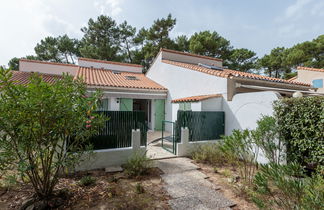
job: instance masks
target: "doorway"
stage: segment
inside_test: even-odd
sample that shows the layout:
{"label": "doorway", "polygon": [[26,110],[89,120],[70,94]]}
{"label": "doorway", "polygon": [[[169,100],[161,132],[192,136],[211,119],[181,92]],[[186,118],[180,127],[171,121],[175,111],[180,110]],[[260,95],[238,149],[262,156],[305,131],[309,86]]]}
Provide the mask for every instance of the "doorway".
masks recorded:
{"label": "doorway", "polygon": [[133,111],[143,111],[145,114],[145,121],[147,126],[148,126],[150,130],[152,126],[151,125],[151,100],[145,99],[133,99]]}

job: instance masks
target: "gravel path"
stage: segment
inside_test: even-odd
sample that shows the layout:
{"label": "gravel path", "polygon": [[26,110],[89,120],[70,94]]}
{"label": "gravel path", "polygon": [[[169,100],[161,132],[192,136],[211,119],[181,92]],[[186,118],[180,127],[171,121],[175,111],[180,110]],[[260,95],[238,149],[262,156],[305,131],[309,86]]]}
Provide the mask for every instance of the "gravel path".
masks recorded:
{"label": "gravel path", "polygon": [[169,202],[172,209],[180,210],[185,209],[193,209],[197,210],[204,209],[230,209],[230,207],[235,205],[233,202],[224,197],[221,193],[217,192],[218,187],[212,183],[207,180],[207,176],[201,172],[197,170],[198,168],[195,164],[191,163],[190,159],[186,158],[174,158],[170,159],[157,160],[156,164],[164,173],[162,176],[162,178],[166,184],[165,188],[172,198]]}

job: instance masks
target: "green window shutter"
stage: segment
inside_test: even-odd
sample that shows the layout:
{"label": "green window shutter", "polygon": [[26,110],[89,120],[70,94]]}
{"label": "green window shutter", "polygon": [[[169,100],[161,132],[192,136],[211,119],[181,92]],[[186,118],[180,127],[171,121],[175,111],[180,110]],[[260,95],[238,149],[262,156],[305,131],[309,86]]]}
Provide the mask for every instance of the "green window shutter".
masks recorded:
{"label": "green window shutter", "polygon": [[121,98],[120,101],[120,111],[133,111],[133,99]]}
{"label": "green window shutter", "polygon": [[156,99],[155,101],[154,99],[155,113],[155,130],[162,130],[162,121],[165,120],[165,100],[161,99]]}
{"label": "green window shutter", "polygon": [[184,103],[184,110],[186,111],[190,111],[191,109],[191,103]]}
{"label": "green window shutter", "polygon": [[185,109],[185,104],[183,103],[179,103],[179,110],[184,111]]}

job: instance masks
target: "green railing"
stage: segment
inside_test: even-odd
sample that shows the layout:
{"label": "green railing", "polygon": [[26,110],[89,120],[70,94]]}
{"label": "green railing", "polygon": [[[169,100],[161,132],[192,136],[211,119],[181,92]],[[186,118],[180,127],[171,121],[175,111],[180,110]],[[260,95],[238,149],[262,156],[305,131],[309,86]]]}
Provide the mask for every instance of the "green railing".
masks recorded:
{"label": "green railing", "polygon": [[162,123],[162,139],[161,144],[162,148],[163,148],[168,151],[174,154],[176,154],[176,145],[175,138],[176,140],[175,133],[175,123],[170,121],[163,120]]}
{"label": "green railing", "polygon": [[141,111],[97,111],[110,119],[105,122],[104,128],[100,129],[97,135],[90,138],[90,140],[95,150],[101,149],[122,148],[127,147],[131,147],[131,141],[132,129],[140,129],[141,133],[141,146],[146,146],[147,142],[147,126],[145,120],[145,113]]}
{"label": "green railing", "polygon": [[199,112],[193,111],[178,111],[177,115],[176,128],[176,142],[180,142],[181,131],[181,127],[189,127],[189,141],[196,141],[213,140],[220,139],[220,135],[224,135],[225,127],[225,113],[221,111],[203,111]]}

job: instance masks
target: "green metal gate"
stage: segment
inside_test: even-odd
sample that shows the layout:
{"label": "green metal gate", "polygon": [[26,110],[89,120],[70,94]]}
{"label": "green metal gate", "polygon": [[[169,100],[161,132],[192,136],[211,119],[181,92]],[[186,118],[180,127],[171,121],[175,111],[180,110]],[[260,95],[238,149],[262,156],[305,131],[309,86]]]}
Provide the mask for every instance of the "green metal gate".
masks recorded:
{"label": "green metal gate", "polygon": [[146,146],[147,142],[147,126],[145,120],[145,113],[142,111],[97,111],[110,119],[105,122],[104,127],[98,131],[98,134],[90,138],[91,142],[95,150],[102,149],[120,148],[127,147],[131,147],[131,135],[132,129],[140,129],[141,133],[141,146]]}
{"label": "green metal gate", "polygon": [[178,111],[177,115],[176,128],[175,137],[176,135],[176,142],[180,142],[181,134],[181,127],[188,127],[189,131],[189,141],[194,141],[215,140],[220,139],[222,134],[224,136],[225,128],[225,113],[221,111]]}
{"label": "green metal gate", "polygon": [[162,138],[161,142],[162,148],[163,148],[168,151],[174,154],[176,154],[176,143],[175,130],[176,126],[174,122],[168,121],[163,120],[162,123]]}

